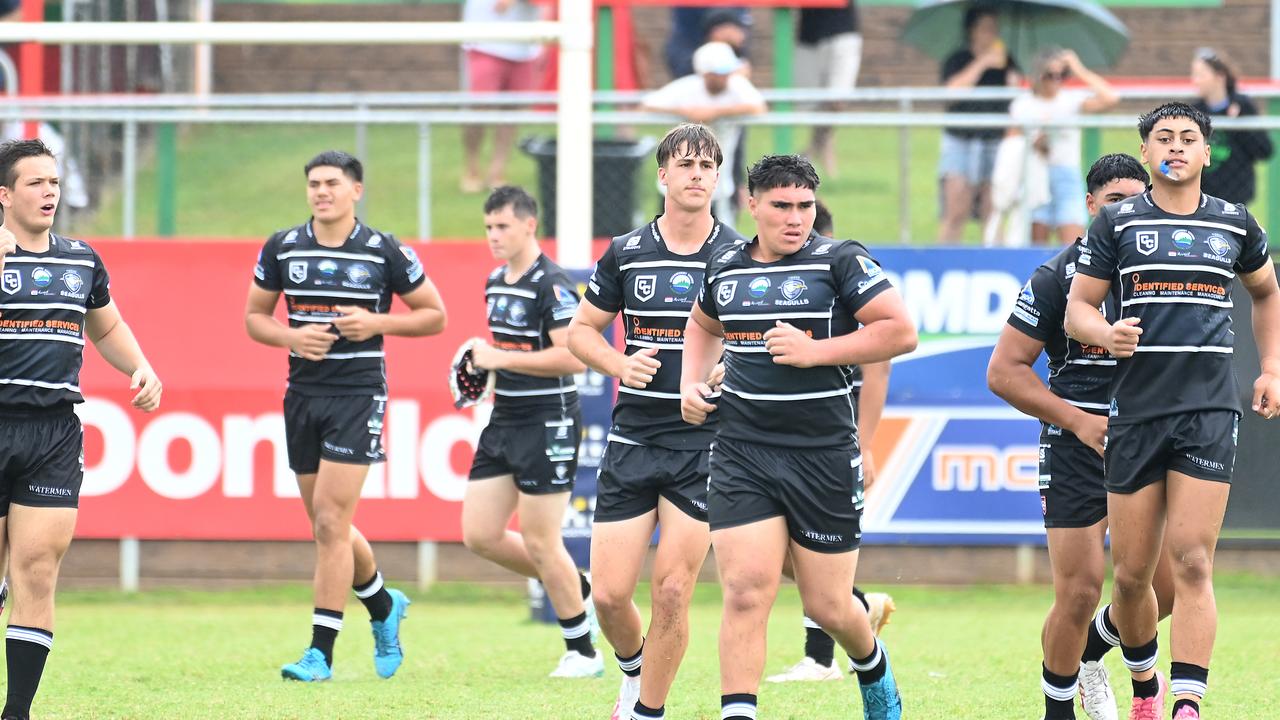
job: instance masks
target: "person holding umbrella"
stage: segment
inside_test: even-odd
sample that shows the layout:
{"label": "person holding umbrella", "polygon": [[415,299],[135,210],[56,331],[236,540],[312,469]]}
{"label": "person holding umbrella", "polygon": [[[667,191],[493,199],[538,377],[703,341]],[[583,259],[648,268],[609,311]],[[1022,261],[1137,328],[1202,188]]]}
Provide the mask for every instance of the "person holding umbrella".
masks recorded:
{"label": "person holding umbrella", "polygon": [[[1203,192],[1233,203],[1247,204],[1253,200],[1256,190],[1255,163],[1271,158],[1273,147],[1266,131],[1242,130],[1229,131],[1217,129],[1210,143],[1211,164],[1205,167],[1202,178]],[[1194,106],[1205,114],[1232,117],[1257,115],[1258,111],[1252,100],[1239,92],[1236,67],[1225,55],[1210,48],[1199,48],[1191,64],[1190,78],[1199,98]]]}

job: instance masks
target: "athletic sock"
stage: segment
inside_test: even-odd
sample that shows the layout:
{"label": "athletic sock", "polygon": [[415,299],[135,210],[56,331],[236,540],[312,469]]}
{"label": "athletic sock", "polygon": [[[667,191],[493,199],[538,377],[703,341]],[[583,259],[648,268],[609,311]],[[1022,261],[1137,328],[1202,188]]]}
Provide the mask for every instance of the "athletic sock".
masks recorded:
{"label": "athletic sock", "polygon": [[[1207,689],[1208,668],[1176,661],[1171,663],[1170,682],[1170,695],[1188,694],[1193,695],[1198,699],[1203,699]],[[1199,710],[1197,702],[1195,710]]]}
{"label": "athletic sock", "polygon": [[53,633],[38,628],[10,625],[6,633],[6,661],[8,676],[7,700],[0,716],[28,720],[32,702],[37,691],[45,664],[53,643]]}
{"label": "athletic sock", "polygon": [[[1122,643],[1121,648],[1124,662],[1131,673],[1143,672],[1154,668],[1157,662],[1158,650],[1157,637],[1153,637],[1150,641],[1139,646],[1129,646]],[[1148,698],[1155,697],[1159,691],[1158,682],[1154,674],[1150,679],[1145,681],[1133,680],[1133,693],[1135,698]]]}
{"label": "athletic sock", "polygon": [[585,574],[579,571],[580,584],[582,597],[584,601],[590,598],[592,589],[591,584]]}
{"label": "athletic sock", "polygon": [[392,609],[393,605],[392,599],[384,584],[383,577],[380,571],[375,570],[373,577],[365,583],[354,586],[354,592],[368,610],[371,621],[385,621]]}
{"label": "athletic sock", "polygon": [[343,626],[343,612],[314,608],[313,613],[313,631],[311,647],[321,651],[328,666],[332,669],[333,663],[333,649],[336,638]]}
{"label": "athletic sock", "polygon": [[650,708],[644,705],[638,700],[637,700],[632,711],[632,720],[664,720],[665,716],[665,705],[655,708]]}
{"label": "athletic sock", "polygon": [[627,677],[635,678],[640,677],[643,659],[643,648],[644,644],[642,638],[642,644],[639,650],[633,655],[629,657],[623,657],[615,652],[615,658],[620,669]]}
{"label": "athletic sock", "polygon": [[1086,647],[1081,657],[1081,662],[1096,662],[1101,660],[1111,649],[1120,645],[1119,633],[1110,616],[1111,605],[1107,604],[1097,612],[1088,629]]}
{"label": "athletic sock", "polygon": [[590,658],[595,657],[595,651],[591,639],[591,629],[585,611],[572,618],[558,620],[567,650],[575,651],[584,656]]}
{"label": "athletic sock", "polygon": [[1192,708],[1199,717],[1199,705],[1196,701],[1185,699],[1180,699],[1174,702],[1172,710],[1172,716],[1175,717],[1182,706],[1188,706]]}
{"label": "athletic sock", "polygon": [[744,693],[721,695],[721,720],[757,720],[757,695]]}
{"label": "athletic sock", "polygon": [[872,654],[865,658],[854,658],[850,656],[854,670],[858,677],[859,684],[870,685],[880,680],[885,674],[887,667],[887,658],[877,638]]}
{"label": "athletic sock", "polygon": [[816,663],[825,667],[831,666],[834,661],[834,639],[824,631],[811,619],[806,616],[804,618],[805,634],[804,655],[813,659]]}
{"label": "athletic sock", "polygon": [[861,603],[865,610],[869,612],[870,608],[869,604],[864,593],[855,585],[852,589],[853,596]]}
{"label": "athletic sock", "polygon": [[1076,696],[1078,680],[1075,675],[1066,676],[1053,673],[1046,666],[1042,665],[1042,688],[1045,698],[1045,720],[1074,720],[1075,716],[1073,702]]}

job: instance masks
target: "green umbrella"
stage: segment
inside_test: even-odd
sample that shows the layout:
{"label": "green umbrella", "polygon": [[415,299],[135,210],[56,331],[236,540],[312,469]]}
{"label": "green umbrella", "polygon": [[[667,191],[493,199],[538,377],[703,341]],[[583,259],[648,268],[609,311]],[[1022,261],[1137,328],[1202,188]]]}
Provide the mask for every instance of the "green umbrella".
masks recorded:
{"label": "green umbrella", "polygon": [[941,60],[968,44],[963,25],[965,12],[975,5],[990,9],[998,16],[1000,34],[1013,58],[1024,68],[1029,68],[1040,51],[1053,47],[1074,50],[1084,65],[1093,68],[1113,66],[1126,49],[1129,39],[1126,26],[1108,10],[1089,0],[1004,0],[997,2],[977,0],[924,0],[919,3],[903,30],[902,39],[909,44]]}

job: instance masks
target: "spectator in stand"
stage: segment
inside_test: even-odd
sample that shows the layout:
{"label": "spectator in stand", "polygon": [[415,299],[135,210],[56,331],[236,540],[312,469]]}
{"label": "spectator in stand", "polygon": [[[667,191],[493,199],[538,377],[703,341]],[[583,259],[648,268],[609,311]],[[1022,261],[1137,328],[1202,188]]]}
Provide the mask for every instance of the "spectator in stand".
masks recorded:
{"label": "spectator in stand", "polygon": [[[717,19],[728,15],[736,16],[736,24],[744,30],[740,45],[729,41],[732,46],[745,48],[751,25],[751,18],[748,10],[736,7],[709,8],[705,7],[676,7],[671,9],[670,31],[664,51],[667,66],[671,79],[678,79],[695,73],[692,60],[695,51],[711,39],[707,37],[710,31],[725,23]],[[725,42],[733,38],[718,37],[718,41]],[[733,32],[726,28],[723,32]]]}
{"label": "spectator in stand", "polygon": [[[542,46],[536,43],[496,42],[464,43],[466,87],[467,91],[481,93],[510,92],[530,92],[537,89],[539,67],[542,54]],[[506,185],[506,166],[514,143],[516,128],[513,124],[494,126],[492,154],[486,174],[481,171],[484,125],[464,125],[463,130],[465,166],[460,189],[466,193],[478,193],[486,189]],[[542,10],[528,0],[464,0],[463,22],[531,22],[541,19]]]}
{"label": "spectator in stand", "polygon": [[[750,37],[750,15],[734,8],[717,8],[707,13],[704,23],[704,43],[723,42],[731,46],[742,64],[736,73],[751,78],[751,66],[748,51],[748,41]],[[736,189],[731,201],[732,214],[736,217],[741,208],[747,203],[746,182],[746,152],[748,128],[740,127],[736,150],[725,158],[728,168],[721,171],[729,173]]]}
{"label": "spectator in stand", "polygon": [[[824,88],[836,91],[848,91],[855,87],[860,67],[862,43],[855,0],[847,0],[842,7],[822,8],[804,7],[799,10],[798,41],[795,51],[796,86]],[[833,128],[829,126],[814,127],[807,155],[821,165],[824,177],[833,178],[837,176]],[[844,107],[838,103],[823,104],[823,110],[838,111]]]}
{"label": "spectator in stand", "polygon": [[[942,198],[942,218],[939,235],[941,242],[954,243],[960,240],[967,220],[972,217],[986,218],[989,212],[989,186],[997,147],[1004,133],[1004,128],[943,128],[939,170]],[[942,65],[941,80],[948,89],[1019,86],[1021,77],[1000,37],[996,11],[990,6],[975,5],[965,13],[964,24],[968,45],[955,51]],[[947,112],[1007,114],[1008,102],[1000,100],[965,100],[949,103]]]}
{"label": "spectator in stand", "polygon": [[[1215,128],[1211,141],[1211,163],[1204,168],[1202,179],[1203,193],[1234,203],[1248,203],[1253,200],[1256,190],[1255,163],[1269,159],[1274,151],[1266,130],[1228,130]],[[1192,61],[1190,78],[1199,98],[1195,106],[1206,114],[1233,117],[1257,115],[1258,111],[1252,100],[1238,92],[1238,73],[1233,63],[1224,55],[1210,48],[1200,48]]]}
{"label": "spectator in stand", "polygon": [[[1011,118],[1018,128],[1011,128],[1010,132],[1021,132],[1021,127],[1054,120],[1065,121],[1112,109],[1120,99],[1107,81],[1084,66],[1073,50],[1050,49],[1041,53],[1037,59],[1030,92],[1014,99],[1010,107]],[[1045,127],[1031,130],[1030,146],[1047,162],[1049,201],[1032,210],[1032,242],[1046,245],[1054,229],[1061,244],[1071,244],[1084,235],[1087,214],[1083,199],[1085,185],[1081,169],[1081,130],[1077,127]],[[1069,77],[1079,80],[1085,88],[1064,89],[1063,84]]]}
{"label": "spectator in stand", "polygon": [[[742,127],[735,119],[748,115],[763,114],[767,108],[764,98],[747,77],[739,73],[743,63],[726,43],[710,42],[697,49],[693,58],[694,74],[679,78],[647,96],[642,103],[643,111],[675,113],[690,122],[708,125],[717,136],[726,162],[733,157],[740,139]],[[719,221],[732,226],[736,218],[733,208],[735,184],[731,174],[722,170],[713,193],[712,212]]]}

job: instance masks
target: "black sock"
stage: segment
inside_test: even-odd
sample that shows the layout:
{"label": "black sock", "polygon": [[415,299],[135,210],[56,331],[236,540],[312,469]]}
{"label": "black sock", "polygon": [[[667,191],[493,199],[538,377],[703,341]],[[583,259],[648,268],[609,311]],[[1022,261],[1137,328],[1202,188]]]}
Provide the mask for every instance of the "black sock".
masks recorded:
{"label": "black sock", "polygon": [[[1139,646],[1129,646],[1122,643],[1121,648],[1125,664],[1131,673],[1144,672],[1155,667],[1157,660],[1158,650],[1157,637],[1153,637],[1150,641]],[[1141,698],[1152,698],[1159,692],[1158,683],[1154,675],[1148,681],[1133,680],[1134,697]]]}
{"label": "black sock", "polygon": [[1198,702],[1186,699],[1179,699],[1173,704],[1172,711],[1173,716],[1176,716],[1179,710],[1183,706],[1189,706],[1199,714],[1199,707]]}
{"label": "black sock", "polygon": [[319,649],[324,656],[327,665],[332,669],[333,663],[333,649],[336,638],[343,625],[343,612],[314,608],[313,613],[313,631],[311,647]]}
{"label": "black sock", "polygon": [[806,617],[805,622],[805,637],[804,652],[805,656],[811,658],[817,663],[826,667],[831,666],[834,660],[834,649],[835,643],[832,637]]}
{"label": "black sock", "polygon": [[1042,665],[1042,690],[1045,696],[1045,720],[1074,720],[1075,716],[1073,703],[1077,692],[1077,679],[1076,675],[1066,676],[1053,673],[1046,666]]}
{"label": "black sock", "polygon": [[721,711],[721,720],[756,720],[757,695],[744,693],[721,695],[722,713]]}
{"label": "black sock", "polygon": [[572,618],[558,620],[567,650],[575,651],[588,658],[595,657],[595,651],[591,639],[591,629],[585,611]]}
{"label": "black sock", "polygon": [[1113,648],[1120,645],[1119,633],[1111,619],[1110,614],[1111,605],[1108,604],[1101,609],[1090,623],[1088,629],[1086,647],[1082,655],[1081,662],[1098,662]]}
{"label": "black sock", "polygon": [[861,603],[865,610],[869,611],[870,607],[865,595],[856,585],[852,589],[853,596]]}
{"label": "black sock", "polygon": [[1187,694],[1193,695],[1200,699],[1204,697],[1207,687],[1208,668],[1176,661],[1171,663],[1170,682],[1170,691],[1172,695]]}
{"label": "black sock", "polygon": [[365,583],[354,586],[354,592],[368,610],[371,621],[385,621],[389,615],[393,606],[392,599],[385,587],[381,573],[376,570],[373,577]]}
{"label": "black sock", "polygon": [[53,634],[43,629],[10,625],[6,633],[6,661],[8,676],[7,700],[1,715],[6,718],[16,718],[20,720],[28,720],[32,702],[37,691],[45,664],[52,645]]}
{"label": "black sock", "polygon": [[887,668],[887,658],[877,639],[872,654],[865,658],[854,658],[850,656],[856,674],[860,684],[867,685],[877,682],[884,676]]}
{"label": "black sock", "polygon": [[664,720],[665,716],[665,705],[655,708],[650,708],[644,705],[637,699],[632,711],[632,716],[633,720]]}
{"label": "black sock", "polygon": [[640,676],[641,672],[643,657],[643,639],[641,647],[634,655],[628,657],[622,657],[615,652],[615,657],[620,669],[627,677],[636,678]]}
{"label": "black sock", "polygon": [[584,601],[590,597],[591,593],[591,585],[585,574],[579,571],[581,593]]}

